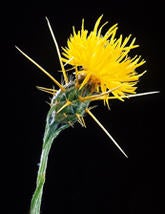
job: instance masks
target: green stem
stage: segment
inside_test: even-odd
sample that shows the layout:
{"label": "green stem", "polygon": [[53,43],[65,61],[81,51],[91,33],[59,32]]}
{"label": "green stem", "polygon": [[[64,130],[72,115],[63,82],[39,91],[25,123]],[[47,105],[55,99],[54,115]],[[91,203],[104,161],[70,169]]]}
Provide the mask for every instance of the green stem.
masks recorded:
{"label": "green stem", "polygon": [[56,128],[58,127],[58,124],[54,125],[51,125],[47,124],[45,131],[43,142],[43,145],[41,154],[39,167],[37,177],[36,188],[32,197],[30,208],[30,214],[40,214],[41,204],[43,192],[43,189],[46,177],[46,172],[48,160],[48,156],[54,139],[58,136],[61,131],[68,127],[69,126],[61,126],[60,128]]}
{"label": "green stem", "polygon": [[36,188],[32,198],[31,203],[30,213],[33,214],[39,214],[40,212],[41,202],[43,190],[44,185],[45,181],[46,171],[48,161],[48,157],[49,153],[52,143],[51,138],[45,145],[42,149],[41,157],[40,159],[40,163],[38,171],[37,180]]}

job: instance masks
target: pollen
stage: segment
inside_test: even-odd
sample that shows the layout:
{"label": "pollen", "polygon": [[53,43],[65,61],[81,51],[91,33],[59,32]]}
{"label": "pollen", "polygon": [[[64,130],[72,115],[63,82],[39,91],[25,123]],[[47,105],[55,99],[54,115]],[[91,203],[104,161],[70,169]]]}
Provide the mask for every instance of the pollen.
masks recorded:
{"label": "pollen", "polygon": [[70,65],[75,71],[76,85],[80,90],[84,87],[90,88],[91,92],[104,93],[108,91],[112,92],[107,96],[101,96],[102,99],[106,101],[112,97],[122,100],[130,94],[136,94],[136,85],[139,79],[145,72],[138,73],[137,68],[144,64],[145,60],[141,59],[141,56],[130,56],[130,51],[135,48],[139,46],[135,44],[135,38],[131,39],[131,35],[125,38],[121,34],[117,39],[116,34],[118,27],[117,23],[111,27],[103,34],[102,32],[107,22],[100,25],[102,17],[101,15],[97,20],[92,31],[90,32],[84,28],[84,20],[82,20],[82,25],[80,30],[76,31],[74,26],[73,28],[73,32],[67,42],[67,46],[63,48],[63,62]]}

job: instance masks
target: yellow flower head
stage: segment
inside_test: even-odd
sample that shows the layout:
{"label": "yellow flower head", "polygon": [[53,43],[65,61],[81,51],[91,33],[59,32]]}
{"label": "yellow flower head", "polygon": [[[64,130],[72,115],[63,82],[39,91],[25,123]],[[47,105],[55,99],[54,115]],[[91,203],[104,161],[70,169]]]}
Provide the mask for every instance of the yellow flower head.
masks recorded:
{"label": "yellow flower head", "polygon": [[[46,18],[48,26],[56,48],[64,80],[64,84],[60,84],[54,77],[28,55],[16,46],[19,52],[22,54],[36,66],[53,81],[55,85],[59,87],[59,90],[42,87],[37,87],[41,90],[53,95],[50,104],[50,109],[47,116],[46,123],[46,135],[51,140],[57,136],[64,129],[74,125],[74,123],[79,122],[83,127],[87,127],[84,120],[86,114],[90,115],[93,119],[112,141],[125,156],[128,157],[115,140],[90,110],[94,107],[90,107],[91,102],[97,100],[103,100],[108,104],[108,99],[118,99],[122,100],[126,97],[133,97],[158,93],[157,91],[134,94],[136,88],[135,86],[140,76],[145,72],[139,74],[134,70],[146,62],[140,59],[139,55],[132,58],[128,55],[131,49],[138,47],[135,43],[135,39],[130,41],[130,35],[123,40],[122,35],[118,38],[115,38],[118,24],[112,25],[103,36],[102,31],[106,21],[99,29],[99,25],[102,17],[101,15],[96,22],[93,30],[89,33],[84,28],[84,22],[83,20],[81,30],[76,33],[75,28],[73,28],[73,35],[71,35],[68,41],[68,47],[63,48],[63,57],[61,57],[60,51],[52,29],[49,20]],[[75,71],[75,75],[73,79],[69,79],[68,74],[68,70],[64,69],[66,64],[70,64]]]}
{"label": "yellow flower head", "polygon": [[113,97],[114,97],[122,100],[127,94],[131,94],[135,93],[136,88],[135,86],[139,78],[142,74],[138,74],[135,69],[140,66],[146,62],[144,60],[140,60],[140,56],[135,56],[132,58],[128,55],[131,49],[138,47],[138,45],[135,45],[135,38],[130,41],[131,34],[124,39],[121,34],[119,38],[115,38],[117,29],[118,29],[117,24],[114,25],[107,30],[103,36],[102,31],[104,26],[107,22],[99,27],[102,16],[100,16],[96,22],[92,31],[90,32],[84,28],[84,19],[82,22],[82,26],[80,31],[76,32],[75,28],[73,26],[73,33],[68,40],[67,47],[63,48],[63,62],[72,65],[75,70],[75,73],[77,85],[80,89],[86,86],[90,87],[92,91],[104,93],[111,90]]}

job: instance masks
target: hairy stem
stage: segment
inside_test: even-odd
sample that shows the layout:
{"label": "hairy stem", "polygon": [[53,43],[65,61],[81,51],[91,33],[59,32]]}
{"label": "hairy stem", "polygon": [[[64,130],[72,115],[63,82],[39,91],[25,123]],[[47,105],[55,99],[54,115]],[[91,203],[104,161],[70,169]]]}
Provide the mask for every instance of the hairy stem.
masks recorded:
{"label": "hairy stem", "polygon": [[58,124],[52,126],[47,123],[45,130],[45,134],[44,134],[42,150],[41,154],[39,167],[37,177],[36,188],[32,197],[30,208],[30,214],[40,214],[41,205],[43,192],[44,185],[46,178],[46,171],[48,162],[48,158],[51,147],[54,139],[58,136],[61,131],[68,127],[69,126],[61,126],[60,128],[56,128],[58,127]]}

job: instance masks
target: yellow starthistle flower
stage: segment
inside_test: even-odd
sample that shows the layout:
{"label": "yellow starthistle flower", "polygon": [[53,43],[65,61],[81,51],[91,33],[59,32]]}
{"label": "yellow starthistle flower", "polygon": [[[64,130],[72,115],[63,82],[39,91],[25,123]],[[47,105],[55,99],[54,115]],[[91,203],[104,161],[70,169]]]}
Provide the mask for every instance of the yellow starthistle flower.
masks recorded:
{"label": "yellow starthistle flower", "polygon": [[[101,15],[96,22],[92,31],[90,32],[84,28],[84,21],[83,19],[81,29],[77,33],[73,26],[73,33],[68,40],[67,47],[63,48],[63,62],[71,65],[75,71],[76,78],[78,87],[82,88],[87,85],[90,86],[92,91],[105,93],[108,90],[110,90],[115,98],[121,99],[125,97],[129,94],[134,94],[136,89],[135,85],[139,79],[139,78],[144,72],[140,74],[135,70],[146,62],[139,56],[134,56],[132,59],[129,55],[129,52],[133,49],[139,47],[135,43],[135,38],[131,40],[131,35],[130,35],[124,39],[122,35],[118,38],[116,38],[116,32],[118,28],[116,24],[111,27],[103,34],[102,33],[103,28],[107,22],[99,27],[102,17]],[[102,99],[108,98],[106,95]]]}
{"label": "yellow starthistle flower", "polygon": [[[59,83],[56,79],[41,66],[24,52],[16,46],[20,53],[21,53],[51,79],[58,88],[59,89],[53,89],[42,87],[38,87],[39,89],[52,95],[53,95],[50,104],[50,109],[46,118],[46,123],[41,156],[38,172],[36,186],[31,202],[30,210],[30,214],[39,214],[40,212],[43,189],[45,181],[46,172],[48,157],[53,142],[62,130],[74,125],[77,121],[84,127],[86,127],[84,119],[86,114],[90,115],[93,119],[112,141],[125,156],[128,157],[115,140],[90,110],[94,107],[90,107],[91,102],[97,100],[103,100],[108,104],[109,99],[118,99],[122,100],[127,97],[132,97],[157,93],[157,91],[136,94],[136,84],[140,77],[144,72],[140,74],[135,70],[146,62],[144,60],[140,60],[140,56],[135,56],[131,58],[128,53],[134,48],[138,47],[135,43],[135,39],[130,41],[131,35],[123,39],[121,35],[118,39],[116,38],[117,25],[112,25],[103,36],[102,31],[105,23],[99,27],[102,16],[96,21],[93,31],[89,33],[84,28],[84,22],[83,20],[81,30],[76,33],[75,28],[73,28],[73,33],[68,40],[67,47],[63,48],[63,57],[61,57],[60,51],[52,29],[48,19],[46,20],[56,48],[60,63],[64,81],[64,84]],[[70,72],[64,68],[68,63],[74,71],[71,78],[69,77],[68,72]]]}
{"label": "yellow starthistle flower", "polygon": [[[68,40],[67,47],[63,48],[62,57],[49,20],[46,18],[48,26],[56,48],[60,63],[65,84],[64,85],[60,83],[49,73],[41,66],[24,52],[16,46],[17,49],[28,59],[34,64],[54,82],[59,88],[59,90],[51,89],[43,87],[37,87],[43,91],[52,94],[53,96],[50,104],[51,108],[48,114],[48,126],[53,123],[52,120],[61,125],[65,124],[72,126],[77,121],[84,127],[86,126],[83,118],[87,112],[127,158],[127,156],[114,139],[98,120],[89,110],[93,107],[89,107],[91,102],[97,100],[105,100],[109,108],[108,100],[113,99],[118,99],[123,100],[123,98],[139,96],[157,93],[157,91],[137,94],[135,85],[139,79],[145,72],[138,74],[136,69],[145,63],[145,61],[139,59],[142,57],[136,55],[132,58],[128,55],[131,50],[138,47],[135,43],[135,38],[129,43],[131,35],[123,39],[122,34],[118,39],[116,38],[117,24],[114,25],[108,29],[104,35],[102,33],[103,27],[108,23],[106,22],[99,27],[102,17],[101,15],[97,20],[92,31],[90,32],[84,28],[84,19],[82,22],[81,30],[76,33],[74,26],[73,29],[73,33]],[[73,80],[69,80],[68,70],[74,70],[73,74],[74,76]],[[65,67],[69,63],[72,67],[66,71]]]}

